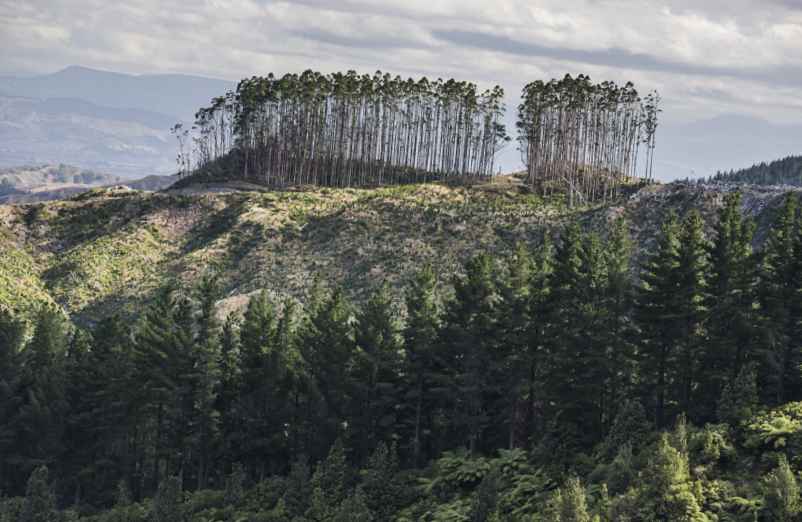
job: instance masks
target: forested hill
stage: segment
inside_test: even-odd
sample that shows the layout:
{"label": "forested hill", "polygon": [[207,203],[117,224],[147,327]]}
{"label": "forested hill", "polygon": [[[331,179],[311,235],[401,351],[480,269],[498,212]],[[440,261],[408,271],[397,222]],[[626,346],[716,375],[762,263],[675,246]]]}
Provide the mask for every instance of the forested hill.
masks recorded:
{"label": "forested hill", "polygon": [[510,179],[454,188],[436,183],[385,188],[263,192],[243,184],[186,188],[179,192],[148,194],[127,190],[96,190],[69,201],[0,208],[0,522],[710,522],[799,521],[802,511],[799,477],[802,470],[802,217],[799,192],[760,187],[734,191],[728,186],[652,185],[605,205],[585,207],[534,196]]}
{"label": "forested hill", "polygon": [[742,170],[725,172],[719,172],[711,178],[711,182],[724,183],[742,183],[762,185],[779,185],[802,186],[802,156],[791,156],[768,163],[764,162]]}

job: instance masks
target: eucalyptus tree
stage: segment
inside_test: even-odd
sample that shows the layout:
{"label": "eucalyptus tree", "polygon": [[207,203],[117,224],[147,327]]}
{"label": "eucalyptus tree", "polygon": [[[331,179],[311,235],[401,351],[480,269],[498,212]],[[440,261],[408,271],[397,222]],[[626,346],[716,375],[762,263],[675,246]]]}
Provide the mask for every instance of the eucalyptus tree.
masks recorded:
{"label": "eucalyptus tree", "polygon": [[[547,194],[557,189],[567,191],[570,204],[609,199],[616,195],[624,183],[639,176],[651,180],[660,97],[656,92],[641,99],[631,82],[621,87],[612,82],[593,84],[588,76],[580,75],[575,78],[567,74],[562,80],[536,81],[524,86],[517,122],[520,148],[530,184]],[[644,158],[640,168],[637,161],[642,154]],[[646,146],[645,152],[640,151],[641,144]]]}
{"label": "eucalyptus tree", "polygon": [[481,178],[493,175],[495,155],[501,145],[508,140],[503,122],[503,89],[497,87],[480,92],[475,84],[453,80],[404,79],[377,71],[374,75],[359,75],[354,71],[326,75],[308,70],[300,74],[287,74],[279,78],[273,75],[242,80],[234,92],[213,99],[211,105],[197,112],[194,138],[195,166],[201,168],[234,151],[240,155],[243,178],[274,186],[300,185],[355,186],[417,182],[456,177]]}

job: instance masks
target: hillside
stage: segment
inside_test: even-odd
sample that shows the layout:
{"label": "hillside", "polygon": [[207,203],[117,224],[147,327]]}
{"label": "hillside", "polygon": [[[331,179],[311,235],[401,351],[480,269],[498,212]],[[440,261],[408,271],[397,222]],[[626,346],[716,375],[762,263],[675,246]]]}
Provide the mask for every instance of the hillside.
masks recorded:
{"label": "hillside", "polygon": [[720,172],[711,178],[712,183],[743,183],[761,185],[777,185],[802,186],[802,156],[790,156],[768,163],[764,162],[745,169],[734,171]]}
{"label": "hillside", "polygon": [[[723,200],[724,188],[673,184],[650,186],[611,205],[568,209],[558,198],[545,200],[528,192],[508,177],[492,183],[463,188],[438,184],[369,189],[315,189],[273,192],[248,184],[207,185],[160,193],[147,193],[126,189],[96,189],[69,200],[16,206],[0,206],[0,302],[28,312],[36,302],[56,302],[80,322],[92,322],[115,311],[131,311],[169,280],[193,281],[202,271],[218,270],[225,290],[224,308],[243,306],[247,295],[263,287],[276,294],[299,297],[310,288],[316,276],[343,285],[351,297],[361,300],[370,288],[385,280],[398,287],[427,262],[446,280],[477,252],[509,252],[517,242],[537,245],[545,233],[556,235],[562,225],[576,218],[591,228],[607,229],[600,224],[619,216],[627,217],[640,255],[651,247],[661,219],[670,207],[682,214],[695,207],[710,219]],[[767,223],[782,199],[782,190],[753,188],[744,193],[744,211],[758,220],[757,242],[762,241]]]}

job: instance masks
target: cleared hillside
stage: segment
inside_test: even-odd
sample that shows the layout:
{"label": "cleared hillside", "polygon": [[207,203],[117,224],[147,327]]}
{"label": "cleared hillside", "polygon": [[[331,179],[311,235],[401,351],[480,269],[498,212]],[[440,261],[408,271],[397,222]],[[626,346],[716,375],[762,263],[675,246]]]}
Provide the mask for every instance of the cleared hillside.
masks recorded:
{"label": "cleared hillside", "polygon": [[[422,265],[430,262],[445,281],[470,257],[482,251],[507,252],[518,242],[538,244],[545,234],[557,235],[562,225],[574,218],[603,233],[606,222],[623,216],[629,221],[634,239],[648,251],[663,215],[671,208],[682,214],[695,207],[711,218],[722,203],[725,188],[672,185],[651,185],[610,205],[569,209],[558,197],[546,200],[529,192],[512,178],[501,178],[492,183],[466,187],[431,184],[372,189],[316,189],[273,192],[242,184],[205,185],[170,192],[150,193],[124,189],[95,189],[70,200],[24,205],[0,205],[0,303],[27,313],[39,302],[55,302],[80,322],[91,322],[111,313],[129,311],[169,280],[194,281],[200,272],[217,271],[226,290],[225,309],[243,305],[249,293],[264,287],[279,295],[300,296],[310,288],[316,277],[342,284],[352,298],[360,301],[371,287],[385,280],[399,286]],[[785,193],[780,190],[755,188],[744,193],[744,211],[758,220],[758,241]]]}

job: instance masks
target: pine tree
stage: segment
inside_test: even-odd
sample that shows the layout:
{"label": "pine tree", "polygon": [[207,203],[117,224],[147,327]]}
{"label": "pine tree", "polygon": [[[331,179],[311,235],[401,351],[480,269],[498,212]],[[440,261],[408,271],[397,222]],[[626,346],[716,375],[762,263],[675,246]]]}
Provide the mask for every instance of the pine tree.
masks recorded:
{"label": "pine tree", "polygon": [[640,288],[637,303],[637,317],[641,333],[640,364],[645,386],[644,392],[654,403],[654,415],[657,426],[661,427],[665,425],[667,404],[676,353],[676,344],[679,337],[680,327],[677,312],[679,253],[679,225],[676,215],[672,211],[663,223],[656,251],[649,256],[641,271],[642,284]]}
{"label": "pine tree", "polygon": [[54,493],[49,483],[49,474],[47,466],[39,466],[33,472],[28,480],[23,507],[19,522],[52,522],[57,519],[58,515],[56,508],[56,502]]}
{"label": "pine tree", "polygon": [[601,436],[601,402],[605,376],[608,372],[606,355],[602,340],[598,335],[600,329],[598,324],[602,317],[601,288],[604,279],[601,247],[597,236],[583,236],[578,224],[571,224],[563,231],[554,256],[554,265],[547,305],[545,383],[549,410],[550,428],[542,449],[555,455],[555,461],[562,462],[576,454],[581,446],[598,442]]}
{"label": "pine tree", "polygon": [[497,426],[508,426],[508,446],[512,448],[525,443],[529,434],[527,424],[527,396],[530,391],[531,373],[534,363],[530,346],[530,330],[532,322],[533,296],[536,265],[528,247],[522,243],[518,243],[513,254],[507,260],[506,269],[497,285],[501,296],[499,306],[498,321],[500,359],[503,365],[500,372],[507,377],[502,384],[501,402],[490,406],[495,413],[493,421]]}
{"label": "pine tree", "polygon": [[741,212],[741,192],[733,192],[725,196],[724,207],[719,211],[714,238],[710,248],[710,264],[711,270],[709,286],[710,308],[709,337],[704,361],[707,380],[704,387],[704,395],[717,396],[726,382],[738,375],[743,365],[756,361],[758,355],[754,353],[755,333],[755,290],[756,266],[751,244],[754,232],[754,223],[744,218]]}
{"label": "pine tree", "polygon": [[333,511],[345,500],[351,481],[350,470],[346,461],[345,450],[341,439],[337,439],[330,449],[329,453],[325,460],[319,462],[310,482],[310,487],[313,492],[312,510],[319,513],[322,506],[326,506],[326,512]]}
{"label": "pine tree", "polygon": [[286,456],[287,439],[283,427],[286,422],[284,394],[288,371],[286,347],[277,343],[278,313],[267,292],[263,290],[251,298],[240,328],[240,343],[242,386],[238,408],[243,418],[243,431],[237,438],[242,445],[242,458],[246,458],[255,474],[262,480],[269,473],[277,473],[287,465]]}
{"label": "pine tree", "polygon": [[742,367],[736,378],[725,384],[717,405],[717,414],[718,420],[735,427],[739,426],[742,422],[747,422],[757,410],[759,402],[756,368],[752,363]]}
{"label": "pine tree", "polygon": [[184,508],[183,504],[181,483],[178,477],[172,476],[161,482],[153,500],[151,516],[153,522],[184,522]]}
{"label": "pine tree", "polygon": [[18,392],[22,361],[21,350],[23,345],[24,329],[24,324],[13,317],[10,311],[0,306],[0,491],[12,491],[14,486],[12,474],[6,470],[6,462],[12,453],[15,440],[14,430],[11,423],[22,399]]}
{"label": "pine tree", "polygon": [[409,495],[399,477],[399,461],[394,446],[389,448],[382,442],[378,446],[368,461],[366,469],[362,470],[361,485],[365,498],[365,503],[378,520],[391,520],[394,514],[401,510]]}
{"label": "pine tree", "polygon": [[709,249],[704,234],[704,224],[698,211],[691,211],[682,223],[679,238],[680,246],[678,251],[677,290],[674,313],[678,321],[679,337],[674,340],[679,350],[675,381],[678,388],[675,396],[679,399],[681,411],[689,415],[694,404],[693,392],[699,380],[698,371],[706,338],[705,326],[708,299],[707,282],[709,265],[707,255]]}
{"label": "pine tree", "polygon": [[453,416],[450,421],[452,430],[457,437],[465,437],[468,449],[471,454],[479,450],[483,435],[491,420],[490,404],[498,398],[502,366],[499,362],[500,354],[496,341],[499,294],[492,276],[493,266],[492,258],[487,255],[479,255],[470,260],[465,267],[466,275],[455,280],[455,296],[448,306],[441,335],[442,351],[447,357],[452,378],[449,401],[453,408]]}
{"label": "pine tree", "polygon": [[385,519],[376,519],[367,505],[365,495],[361,487],[357,487],[353,494],[346,498],[337,510],[336,514],[334,518],[334,522],[372,522],[375,520],[387,520]]}
{"label": "pine tree", "polygon": [[361,416],[357,379],[358,355],[355,342],[351,308],[342,291],[338,289],[313,306],[306,324],[301,329],[299,344],[305,365],[313,381],[315,392],[322,396],[324,411],[315,420],[321,443],[329,441],[338,435],[344,421],[352,425],[353,420]]}
{"label": "pine tree", "polygon": [[39,466],[58,462],[65,448],[63,438],[67,413],[65,361],[68,343],[68,325],[61,312],[50,308],[43,308],[38,314],[33,336],[23,352],[18,395],[22,398],[9,428],[14,431],[15,445],[14,457],[18,473],[27,473]]}
{"label": "pine tree", "polygon": [[407,378],[405,398],[409,401],[406,411],[413,465],[421,465],[424,453],[425,437],[430,433],[431,421],[431,410],[430,405],[434,398],[432,390],[435,386],[435,373],[438,368],[435,346],[440,325],[440,313],[437,300],[435,274],[428,265],[418,272],[406,292],[407,323],[403,333],[406,353],[406,362],[404,374]]}
{"label": "pine tree", "polygon": [[135,340],[137,360],[136,378],[140,384],[143,393],[135,400],[144,402],[144,414],[152,431],[153,456],[150,474],[151,490],[156,491],[164,469],[168,475],[182,472],[186,463],[187,425],[192,407],[191,383],[195,376],[191,355],[194,342],[192,312],[186,299],[182,297],[171,287],[162,288],[147,310],[137,329]]}
{"label": "pine tree", "polygon": [[355,334],[356,343],[360,350],[358,358],[360,365],[358,382],[362,414],[354,431],[359,435],[356,447],[358,461],[367,460],[368,452],[379,442],[390,443],[396,434],[396,428],[401,387],[400,382],[402,355],[401,325],[398,320],[399,315],[392,303],[389,287],[383,283],[358,313]]}
{"label": "pine tree", "polygon": [[632,386],[636,371],[636,345],[637,334],[633,319],[634,288],[631,267],[632,243],[629,233],[627,221],[622,218],[615,221],[611,226],[604,251],[604,281],[602,286],[600,341],[605,350],[603,367],[604,392],[602,403],[603,426],[606,431],[610,429],[619,412],[621,406],[627,404],[627,398],[632,396]]}
{"label": "pine tree", "polygon": [[760,300],[763,319],[762,323],[768,366],[764,371],[765,381],[771,383],[776,403],[780,404],[802,393],[802,384],[798,370],[800,362],[799,350],[795,350],[795,335],[800,310],[795,309],[800,300],[794,280],[797,275],[797,261],[794,254],[798,241],[798,219],[797,200],[793,195],[789,194],[773,226],[763,253],[762,265],[760,269]]}
{"label": "pine tree", "polygon": [[306,457],[301,457],[292,464],[290,471],[286,480],[287,484],[284,495],[282,499],[286,508],[287,512],[292,519],[302,516],[306,512],[309,507],[310,498],[312,493],[310,481],[310,472]]}
{"label": "pine tree", "polygon": [[211,470],[213,457],[212,452],[217,445],[220,434],[220,413],[217,407],[217,396],[219,392],[220,372],[220,326],[217,320],[215,305],[220,295],[216,280],[205,276],[196,290],[199,312],[197,319],[197,336],[191,354],[194,378],[190,381],[192,406],[189,422],[191,431],[190,446],[197,456],[196,471],[198,489],[205,489]]}

